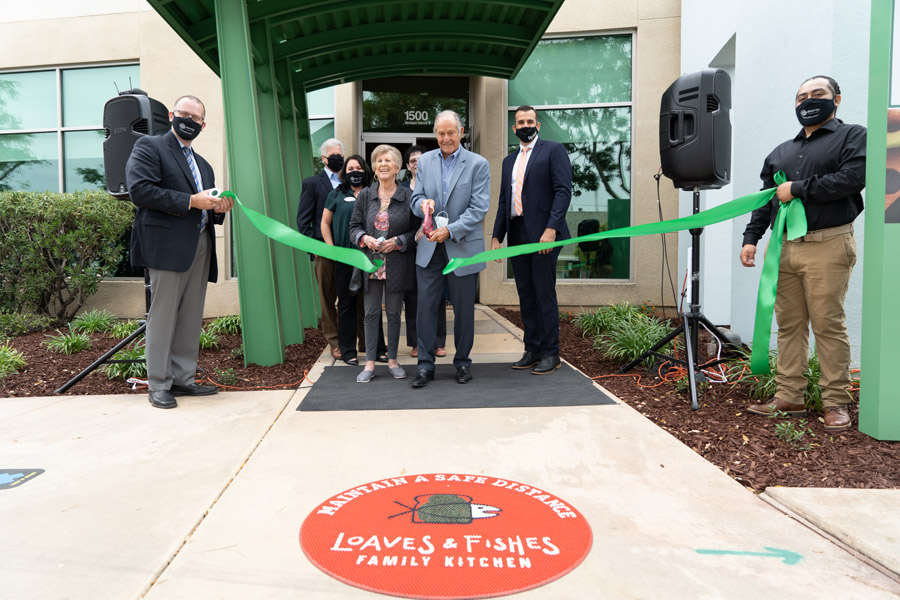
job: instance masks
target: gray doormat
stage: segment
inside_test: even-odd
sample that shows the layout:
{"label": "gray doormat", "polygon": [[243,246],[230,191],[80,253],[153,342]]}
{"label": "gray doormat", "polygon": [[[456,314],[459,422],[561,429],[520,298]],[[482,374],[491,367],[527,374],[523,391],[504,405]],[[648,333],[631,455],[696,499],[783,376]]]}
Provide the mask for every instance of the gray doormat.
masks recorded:
{"label": "gray doormat", "polygon": [[406,379],[396,380],[391,377],[385,364],[376,365],[374,380],[364,384],[355,382],[360,367],[332,366],[326,368],[296,409],[302,411],[376,410],[522,407],[578,406],[616,404],[615,400],[596,387],[589,378],[565,363],[553,374],[537,376],[526,370],[513,370],[509,363],[474,363],[471,369],[473,379],[465,385],[455,382],[455,367],[451,364],[438,364],[433,381],[423,388],[414,389],[410,385],[417,369],[412,365],[403,365],[408,374]]}

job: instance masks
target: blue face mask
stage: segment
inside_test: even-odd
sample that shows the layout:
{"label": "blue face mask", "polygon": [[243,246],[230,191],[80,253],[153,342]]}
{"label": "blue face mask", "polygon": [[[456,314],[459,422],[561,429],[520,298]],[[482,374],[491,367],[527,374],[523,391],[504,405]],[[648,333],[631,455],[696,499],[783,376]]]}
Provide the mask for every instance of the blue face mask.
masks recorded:
{"label": "blue face mask", "polygon": [[796,107],[796,114],[799,122],[803,127],[817,125],[827,120],[834,112],[836,107],[833,99],[819,98],[807,98]]}

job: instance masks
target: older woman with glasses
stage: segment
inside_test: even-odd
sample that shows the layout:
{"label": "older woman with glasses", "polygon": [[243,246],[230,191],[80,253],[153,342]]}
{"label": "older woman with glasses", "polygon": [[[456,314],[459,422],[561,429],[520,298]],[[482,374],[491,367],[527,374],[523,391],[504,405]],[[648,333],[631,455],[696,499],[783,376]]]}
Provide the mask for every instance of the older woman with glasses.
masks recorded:
{"label": "older woman with glasses", "polygon": [[377,335],[383,298],[388,326],[387,336],[389,373],[396,379],[406,378],[407,374],[397,361],[403,293],[415,284],[415,233],[421,222],[409,209],[410,189],[398,185],[396,179],[402,164],[401,154],[394,146],[380,145],[373,150],[371,157],[376,182],[359,193],[350,222],[350,239],[372,259],[383,259],[384,264],[367,278],[364,295],[365,315],[366,360],[365,369],[357,376],[357,382],[366,383],[374,377],[374,368],[377,355]]}

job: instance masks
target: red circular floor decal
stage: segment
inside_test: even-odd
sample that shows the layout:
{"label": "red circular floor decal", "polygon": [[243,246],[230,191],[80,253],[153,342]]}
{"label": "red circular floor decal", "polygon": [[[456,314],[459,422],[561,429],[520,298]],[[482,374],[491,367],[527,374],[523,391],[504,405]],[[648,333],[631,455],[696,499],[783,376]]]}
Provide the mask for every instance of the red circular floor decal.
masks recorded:
{"label": "red circular floor decal", "polygon": [[592,532],[584,517],[568,503],[546,491],[514,481],[495,477],[457,474],[426,474],[394,477],[354,487],[323,502],[307,516],[300,530],[301,547],[309,559],[320,569],[343,582],[369,590],[403,597],[427,599],[481,598],[510,594],[539,586],[572,571],[586,556],[592,544]]}

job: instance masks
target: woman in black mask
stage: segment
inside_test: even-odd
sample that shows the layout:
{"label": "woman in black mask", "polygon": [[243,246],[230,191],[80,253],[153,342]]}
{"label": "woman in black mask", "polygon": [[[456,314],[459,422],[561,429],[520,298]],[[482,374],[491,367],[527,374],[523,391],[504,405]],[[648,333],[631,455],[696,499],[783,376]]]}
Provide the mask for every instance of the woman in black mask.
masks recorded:
{"label": "woman in black mask", "polygon": [[[341,184],[328,195],[322,215],[321,228],[323,239],[329,245],[360,250],[351,241],[349,235],[349,224],[358,193],[371,183],[373,174],[365,159],[358,155],[352,155],[345,160],[339,173]],[[349,365],[357,365],[357,336],[360,344],[364,346],[362,295],[357,296],[350,293],[349,288],[353,267],[337,261],[334,264],[334,278],[338,300],[337,316],[338,341],[342,360]],[[381,334],[379,358],[383,356],[386,363],[386,347]]]}

